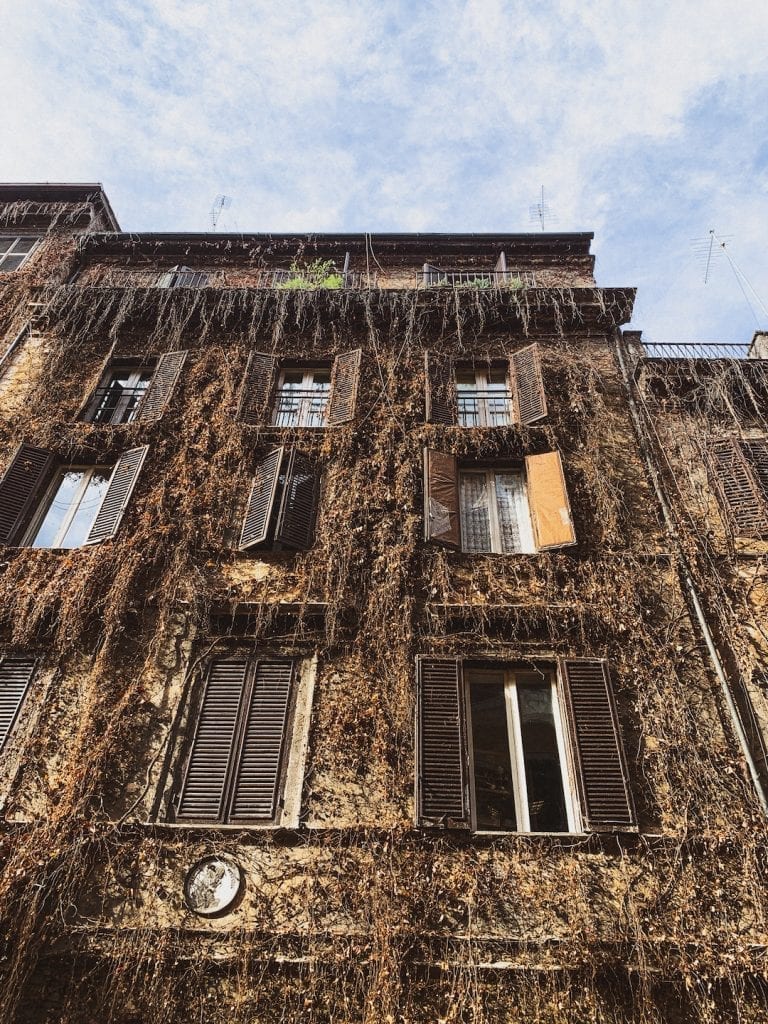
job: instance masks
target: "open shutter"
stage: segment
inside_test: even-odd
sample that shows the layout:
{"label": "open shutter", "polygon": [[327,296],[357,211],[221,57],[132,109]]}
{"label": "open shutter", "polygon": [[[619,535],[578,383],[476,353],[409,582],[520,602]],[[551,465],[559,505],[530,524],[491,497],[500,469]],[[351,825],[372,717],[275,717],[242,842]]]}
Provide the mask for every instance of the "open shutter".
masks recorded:
{"label": "open shutter", "polygon": [[450,425],[457,423],[457,397],[453,361],[451,357],[426,351],[425,356],[426,422]]}
{"label": "open shutter", "polygon": [[542,454],[529,456],[525,459],[528,496],[537,550],[557,549],[577,544],[565,482],[560,452],[548,452]]}
{"label": "open shutter", "polygon": [[420,825],[470,828],[470,818],[467,775],[465,706],[461,662],[457,659],[418,658],[417,663],[417,769],[416,791],[417,821]]}
{"label": "open shutter", "polygon": [[501,280],[506,273],[507,267],[506,254],[503,250],[499,255],[494,268],[496,275],[502,275]]}
{"label": "open shutter", "polygon": [[636,817],[610,677],[606,662],[597,660],[565,660],[561,661],[561,688],[569,720],[571,744],[585,826],[591,830],[605,830],[636,827]]}
{"label": "open shutter", "polygon": [[542,374],[539,348],[538,344],[531,344],[510,356],[510,379],[518,422],[528,425],[542,419],[548,415]]}
{"label": "open shutter", "polygon": [[[761,485],[760,469],[766,467],[756,442],[740,442],[733,438],[723,438],[709,443],[707,450],[710,473],[715,488],[719,495],[723,511],[727,514],[735,535],[742,537],[761,537],[768,534],[768,501]],[[746,447],[754,443],[755,449]],[[757,474],[752,462],[756,462]]]}
{"label": "open shutter", "polygon": [[277,361],[274,356],[260,352],[253,351],[249,354],[236,418],[248,424],[258,424],[266,421],[271,398]]}
{"label": "open shutter", "polygon": [[457,549],[460,545],[459,492],[458,469],[456,457],[425,447],[424,452],[424,512],[425,540],[437,541]]}
{"label": "open shutter", "polygon": [[160,419],[164,410],[170,399],[187,355],[186,349],[163,354],[159,359],[153,375],[136,417],[137,420],[153,422]]}
{"label": "open shutter", "polygon": [[113,471],[101,505],[84,544],[97,543],[115,536],[131,496],[148,451],[147,445],[124,452],[118,459]]}
{"label": "open shutter", "polygon": [[17,543],[26,524],[34,502],[45,484],[55,462],[54,456],[50,451],[22,443],[16,451],[5,473],[0,481],[0,545],[9,545]]}
{"label": "open shutter", "polygon": [[351,421],[354,417],[359,383],[362,351],[358,349],[338,355],[335,359],[333,364],[327,420],[329,424],[336,425]]}
{"label": "open shutter", "polygon": [[305,550],[312,546],[319,486],[319,478],[315,468],[307,457],[295,448],[291,448],[286,469],[275,529],[275,541],[296,549]]}
{"label": "open shutter", "polygon": [[294,671],[294,662],[286,659],[263,659],[258,662],[247,701],[245,726],[235,768],[230,812],[227,820],[234,822],[244,822],[274,818],[277,810],[279,785],[287,737],[287,728]]}
{"label": "open shutter", "polygon": [[249,497],[240,537],[239,550],[244,550],[254,545],[264,542],[267,538],[279,477],[284,448],[280,447],[272,450],[257,467]]}
{"label": "open shutter", "polygon": [[434,286],[447,281],[447,273],[427,263],[423,264],[423,282],[424,286]]}
{"label": "open shutter", "polygon": [[217,822],[223,819],[230,771],[229,767],[240,720],[240,711],[248,670],[248,660],[244,658],[216,659],[210,665],[178,804],[177,818]]}
{"label": "open shutter", "polygon": [[22,705],[35,671],[37,661],[33,658],[15,657],[5,657],[0,660],[0,751],[4,747]]}

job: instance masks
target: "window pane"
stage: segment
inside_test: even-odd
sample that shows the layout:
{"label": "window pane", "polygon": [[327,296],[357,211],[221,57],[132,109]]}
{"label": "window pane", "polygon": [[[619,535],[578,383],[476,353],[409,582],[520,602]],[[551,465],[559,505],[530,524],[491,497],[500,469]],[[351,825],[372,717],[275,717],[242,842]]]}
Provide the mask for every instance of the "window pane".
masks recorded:
{"label": "window pane", "polygon": [[521,513],[521,505],[523,494],[523,483],[521,474],[511,472],[495,474],[495,491],[501,540],[501,552],[506,553],[514,553],[521,552],[523,548],[521,543],[519,518]]}
{"label": "window pane", "polygon": [[23,237],[16,240],[12,250],[14,253],[21,254],[28,254],[34,246],[37,240],[35,237]]}
{"label": "window pane", "polygon": [[552,703],[552,694],[550,685],[518,684],[517,691],[531,830],[559,832],[568,830],[562,775]]}
{"label": "window pane", "polygon": [[20,267],[24,259],[24,255],[11,255],[4,258],[0,264],[0,270],[7,272],[14,271]]}
{"label": "window pane", "polygon": [[34,537],[32,547],[47,548],[52,547],[65,519],[69,513],[80,485],[87,470],[68,470],[61,476],[52,500]]}
{"label": "window pane", "polygon": [[492,368],[488,373],[487,393],[486,397],[487,403],[487,421],[489,426],[506,426],[511,422],[506,372],[503,368]]}
{"label": "window pane", "polygon": [[513,830],[517,829],[513,783],[510,762],[510,754],[504,684],[502,679],[497,682],[470,682],[470,708],[473,756],[475,812],[478,829],[503,830]]}
{"label": "window pane", "polygon": [[81,546],[85,541],[99,509],[111,475],[111,471],[99,469],[92,472],[86,488],[64,537],[58,546],[64,548],[73,548]]}
{"label": "window pane", "polygon": [[0,255],[1,255],[9,251],[14,244],[15,240],[13,237],[6,237],[0,237]]}
{"label": "window pane", "polygon": [[486,478],[485,474],[463,473],[460,476],[460,510],[462,545],[462,550],[469,552],[491,552],[490,519]]}
{"label": "window pane", "polygon": [[480,421],[475,370],[456,369],[456,381],[458,405],[458,419],[459,425],[467,427],[480,426]]}

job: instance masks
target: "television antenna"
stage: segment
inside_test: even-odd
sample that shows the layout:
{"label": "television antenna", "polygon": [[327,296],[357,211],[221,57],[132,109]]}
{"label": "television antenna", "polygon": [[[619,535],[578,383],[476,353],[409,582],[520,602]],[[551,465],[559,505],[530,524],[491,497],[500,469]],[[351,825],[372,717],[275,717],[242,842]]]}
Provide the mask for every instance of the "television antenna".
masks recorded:
{"label": "television antenna", "polygon": [[221,194],[215,197],[210,212],[212,228],[215,231],[222,211],[231,207],[232,201],[231,197]]}
{"label": "television antenna", "polygon": [[540,193],[537,202],[529,206],[529,217],[532,222],[539,222],[542,231],[546,231],[547,223],[554,220],[554,214],[549,205],[545,200],[544,186],[542,184]]}
{"label": "television antenna", "polygon": [[714,261],[723,257],[727,260],[734,275],[744,298],[751,311],[756,323],[760,328],[760,321],[750,294],[762,312],[764,317],[768,318],[768,309],[747,276],[732,256],[729,246],[732,235],[719,235],[714,229],[710,229],[708,236],[703,239],[692,239],[695,254],[704,267],[704,284],[706,285],[712,275]]}

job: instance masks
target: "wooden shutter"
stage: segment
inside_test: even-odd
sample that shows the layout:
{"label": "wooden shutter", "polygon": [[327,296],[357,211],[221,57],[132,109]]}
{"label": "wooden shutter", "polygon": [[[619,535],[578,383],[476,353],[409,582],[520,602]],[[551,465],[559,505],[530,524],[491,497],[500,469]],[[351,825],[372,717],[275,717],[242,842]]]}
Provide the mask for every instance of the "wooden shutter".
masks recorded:
{"label": "wooden shutter", "polygon": [[178,803],[177,818],[219,822],[224,818],[231,759],[240,720],[240,711],[248,670],[248,660],[244,658],[223,659],[219,658],[210,663],[204,692]]}
{"label": "wooden shutter", "polygon": [[252,351],[249,356],[246,369],[237,414],[237,419],[249,424],[259,424],[267,419],[274,381],[277,361],[274,356],[260,352]]}
{"label": "wooden shutter", "polygon": [[585,826],[591,830],[605,830],[636,827],[636,817],[610,677],[606,662],[597,660],[563,660],[561,664],[560,683],[569,722],[570,739]]}
{"label": "wooden shutter", "polygon": [[268,535],[284,451],[284,447],[279,447],[272,450],[256,468],[256,472],[249,496],[239,543],[239,550],[245,550],[266,540]]}
{"label": "wooden shutter", "polygon": [[275,541],[296,549],[305,550],[312,546],[319,486],[319,478],[315,468],[304,454],[292,447],[289,453],[275,529]]}
{"label": "wooden shutter", "polygon": [[274,818],[277,811],[277,800],[287,734],[287,728],[294,671],[294,661],[285,659],[260,659],[257,663],[251,688],[246,696],[245,725],[236,761],[229,821],[240,822]]}
{"label": "wooden shutter", "polygon": [[0,544],[7,545],[18,543],[29,518],[35,499],[39,497],[55,463],[54,455],[48,450],[21,443],[16,451],[0,483]]}
{"label": "wooden shutter", "polygon": [[510,356],[510,379],[518,422],[526,426],[547,417],[547,407],[542,374],[539,348],[538,344],[531,344]]}
{"label": "wooden shutter", "polygon": [[577,544],[565,482],[560,452],[549,452],[538,455],[529,456],[525,458],[527,491],[537,550],[557,549]]}
{"label": "wooden shutter", "polygon": [[424,509],[425,539],[440,542],[455,548],[460,547],[459,491],[458,468],[455,456],[424,448]]}
{"label": "wooden shutter", "polygon": [[768,503],[767,496],[761,484],[760,471],[765,472],[765,461],[758,442],[740,442],[733,438],[724,438],[709,443],[707,450],[710,474],[716,491],[719,495],[723,511],[728,515],[731,527],[737,537],[762,537],[768,533]]}
{"label": "wooden shutter", "polygon": [[506,253],[503,250],[499,255],[494,268],[496,275],[500,275],[502,281],[507,269]]}
{"label": "wooden shutter", "polygon": [[185,349],[163,354],[159,359],[146,393],[143,398],[136,417],[137,420],[152,422],[159,420],[170,399],[188,353]]}
{"label": "wooden shutter", "polygon": [[450,425],[457,423],[457,397],[453,361],[451,357],[425,351],[425,380],[426,422]]}
{"label": "wooden shutter", "polygon": [[425,263],[422,270],[423,286],[433,286],[445,281],[447,281],[447,273],[432,265]]}
{"label": "wooden shutter", "polygon": [[362,350],[356,349],[339,355],[335,358],[332,369],[331,384],[327,419],[329,424],[336,425],[351,421],[354,417],[359,384]]}
{"label": "wooden shutter", "polygon": [[418,658],[417,663],[417,769],[416,791],[417,822],[422,825],[470,828],[470,823],[466,745],[466,722],[462,667],[458,659]]}
{"label": "wooden shutter", "polygon": [[84,544],[97,543],[115,536],[131,496],[148,451],[148,446],[142,446],[123,453],[118,459],[114,468],[101,505]]}
{"label": "wooden shutter", "polygon": [[0,660],[0,750],[2,750],[16,720],[34,674],[36,666],[36,659],[21,657],[5,657]]}

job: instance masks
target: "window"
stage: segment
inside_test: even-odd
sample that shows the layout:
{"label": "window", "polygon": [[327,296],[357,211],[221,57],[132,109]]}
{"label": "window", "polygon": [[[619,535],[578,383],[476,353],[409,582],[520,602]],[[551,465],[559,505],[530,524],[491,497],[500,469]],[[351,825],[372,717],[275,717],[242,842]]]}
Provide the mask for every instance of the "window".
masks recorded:
{"label": "window", "polygon": [[35,672],[37,663],[34,658],[14,656],[0,656],[0,752],[4,748],[19,714]]}
{"label": "window", "polygon": [[330,389],[331,371],[330,366],[326,368],[286,369],[280,372],[273,424],[282,427],[321,427],[325,425]]}
{"label": "window", "polygon": [[252,351],[248,359],[237,414],[238,419],[247,424],[270,424],[277,427],[318,427],[338,425],[352,421],[355,416],[362,355],[361,349],[338,354],[333,361],[309,367],[282,365],[274,355]]}
{"label": "window", "polygon": [[424,657],[417,659],[417,817],[420,825],[471,829],[479,831],[565,832],[635,828],[636,819],[608,665],[601,660],[563,659],[558,663],[507,663]]}
{"label": "window", "polygon": [[488,367],[484,369],[456,369],[456,379],[458,414],[458,425],[465,427],[489,427],[506,426],[513,422],[513,411],[512,394],[508,388],[506,367]]}
{"label": "window", "polygon": [[576,540],[560,455],[557,451],[527,456],[522,465],[506,467],[490,466],[480,463],[459,463],[455,455],[425,448],[424,457],[424,496],[425,538],[469,553],[529,553],[572,546]]}
{"label": "window", "polygon": [[249,497],[240,535],[239,550],[245,550],[255,547],[302,550],[310,548],[313,540],[319,489],[319,474],[305,454],[292,446],[282,446],[274,449],[258,464]]}
{"label": "window", "polygon": [[20,268],[34,249],[39,239],[31,236],[0,236],[0,272],[10,272]]}
{"label": "window", "polygon": [[175,266],[158,277],[156,286],[163,288],[202,288],[208,284],[209,274],[203,271],[197,271],[185,266]]}
{"label": "window", "polygon": [[22,443],[0,481],[0,545],[48,548],[72,548],[99,542],[115,536],[148,450],[146,446],[129,450],[120,455],[113,467],[62,464],[52,452]]}
{"label": "window", "polygon": [[710,477],[733,536],[744,538],[768,538],[768,438],[739,439],[735,438],[721,438],[710,442],[707,449],[707,458]]}
{"label": "window", "polygon": [[146,421],[156,421],[160,418],[172,395],[186,358],[187,350],[164,353],[153,366],[148,366],[137,360],[121,362],[110,361],[103,372],[99,385],[93,393],[81,415],[85,421],[110,425],[126,424],[137,420]]}

